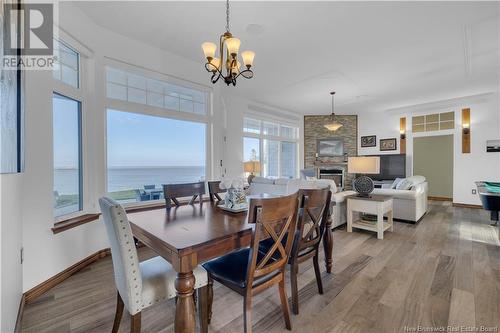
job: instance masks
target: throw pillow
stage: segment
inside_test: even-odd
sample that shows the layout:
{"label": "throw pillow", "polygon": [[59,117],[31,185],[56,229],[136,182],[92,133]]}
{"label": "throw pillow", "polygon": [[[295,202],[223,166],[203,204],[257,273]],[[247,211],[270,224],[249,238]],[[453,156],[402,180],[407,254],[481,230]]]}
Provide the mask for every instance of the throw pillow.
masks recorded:
{"label": "throw pillow", "polygon": [[403,178],[396,178],[392,184],[390,188],[392,189],[396,189],[397,185],[403,180],[405,179]]}
{"label": "throw pillow", "polygon": [[404,179],[398,183],[396,187],[397,190],[409,190],[412,186],[412,182],[406,179]]}

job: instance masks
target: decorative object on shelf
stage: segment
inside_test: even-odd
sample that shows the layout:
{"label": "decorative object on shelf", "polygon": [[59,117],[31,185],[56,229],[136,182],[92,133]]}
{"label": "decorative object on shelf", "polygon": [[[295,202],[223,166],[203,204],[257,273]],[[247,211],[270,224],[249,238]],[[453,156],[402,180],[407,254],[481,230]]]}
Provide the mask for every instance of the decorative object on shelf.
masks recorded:
{"label": "decorative object on shelf", "polygon": [[373,180],[369,177],[364,175],[369,174],[376,174],[380,173],[380,157],[376,156],[365,156],[361,157],[348,157],[348,173],[361,174],[363,175],[358,177],[353,181],[353,186],[358,195],[364,197],[369,197],[369,194],[373,191],[374,187]]}
{"label": "decorative object on shelf", "polygon": [[240,75],[248,79],[253,78],[253,72],[251,69],[255,55],[254,51],[245,51],[241,53],[241,58],[246,69],[240,70],[241,65],[238,59],[238,53],[241,42],[240,40],[231,34],[229,24],[229,0],[226,0],[226,32],[220,36],[219,47],[219,57],[215,57],[217,47],[216,43],[206,42],[202,44],[202,48],[207,61],[205,65],[206,70],[212,73],[211,82],[215,84],[221,77],[227,85],[236,85],[236,80]]}
{"label": "decorative object on shelf", "polygon": [[317,139],[317,153],[319,157],[342,157],[344,154],[344,143],[342,138],[330,138],[326,139]]}
{"label": "decorative object on shelf", "polygon": [[220,184],[219,187],[227,190],[224,200],[224,207],[234,211],[239,211],[243,210],[248,207],[246,199],[246,194],[244,190],[244,183],[243,179],[239,178],[233,179],[223,179]]}
{"label": "decorative object on shelf", "polygon": [[361,136],[361,147],[376,147],[376,135],[372,135],[370,136]]}
{"label": "decorative object on shelf", "polygon": [[327,130],[335,132],[336,131],[341,127],[343,126],[343,125],[335,120],[334,105],[334,99],[335,91],[331,92],[330,93],[332,97],[332,105],[331,122],[324,125],[324,126]]}
{"label": "decorative object on shelf", "polygon": [[388,139],[381,139],[380,142],[380,151],[389,151],[396,150],[397,148],[397,139],[395,138],[390,138]]}
{"label": "decorative object on shelf", "polygon": [[343,162],[348,162],[348,154],[346,151],[343,155]]}
{"label": "decorative object on shelf", "polygon": [[252,181],[255,176],[254,173],[260,172],[261,170],[260,162],[258,161],[246,161],[248,162],[244,162],[244,172],[250,172],[250,175],[249,175],[247,180],[249,185]]}

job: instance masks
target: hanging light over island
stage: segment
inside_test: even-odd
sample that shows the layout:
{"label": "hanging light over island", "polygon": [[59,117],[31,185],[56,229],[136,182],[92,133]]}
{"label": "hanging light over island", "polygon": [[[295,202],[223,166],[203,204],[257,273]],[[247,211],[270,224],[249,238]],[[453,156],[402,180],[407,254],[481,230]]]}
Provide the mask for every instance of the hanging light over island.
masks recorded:
{"label": "hanging light over island", "polygon": [[207,62],[204,66],[208,72],[212,73],[211,82],[215,84],[221,77],[227,85],[236,85],[236,79],[240,76],[249,79],[253,77],[253,72],[251,69],[254,60],[255,54],[253,51],[247,51],[241,52],[241,58],[245,68],[241,71],[241,64],[238,58],[238,54],[241,43],[239,39],[233,36],[230,31],[229,24],[229,0],[226,0],[226,32],[220,36],[219,47],[219,57],[216,57],[217,45],[211,42],[206,42],[201,45]]}

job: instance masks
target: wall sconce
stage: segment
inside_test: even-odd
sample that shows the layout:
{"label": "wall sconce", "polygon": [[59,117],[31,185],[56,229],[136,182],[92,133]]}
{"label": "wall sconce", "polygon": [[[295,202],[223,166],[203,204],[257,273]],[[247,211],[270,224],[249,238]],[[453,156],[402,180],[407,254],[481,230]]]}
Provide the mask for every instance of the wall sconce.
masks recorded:
{"label": "wall sconce", "polygon": [[463,125],[462,123],[462,128],[463,134],[469,134],[470,132],[470,124],[468,123],[464,123]]}
{"label": "wall sconce", "polygon": [[404,130],[400,130],[400,139],[402,140],[406,139],[406,135]]}
{"label": "wall sconce", "polygon": [[400,117],[400,153],[402,154],[406,154],[406,117],[402,117],[401,119]]}

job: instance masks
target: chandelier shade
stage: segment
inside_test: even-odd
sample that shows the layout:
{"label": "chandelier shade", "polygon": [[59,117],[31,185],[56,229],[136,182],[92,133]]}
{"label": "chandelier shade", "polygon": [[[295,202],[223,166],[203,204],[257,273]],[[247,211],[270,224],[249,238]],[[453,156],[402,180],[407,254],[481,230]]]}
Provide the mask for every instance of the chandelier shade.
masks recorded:
{"label": "chandelier shade", "polygon": [[226,0],[226,32],[220,36],[219,43],[219,57],[216,57],[217,49],[217,44],[210,42],[206,42],[201,45],[204,55],[207,60],[205,68],[208,72],[212,73],[211,82],[215,84],[221,77],[227,85],[236,85],[236,80],[240,75],[248,79],[253,78],[253,73],[252,68],[255,55],[254,51],[245,51],[241,52],[241,56],[242,62],[246,68],[241,71],[241,64],[238,58],[241,40],[232,35],[229,28],[229,0]]}
{"label": "chandelier shade", "polygon": [[334,98],[335,92],[331,92],[332,100],[332,106],[331,121],[323,126],[330,131],[334,132],[336,131],[343,126],[342,124],[335,120],[334,105]]}

